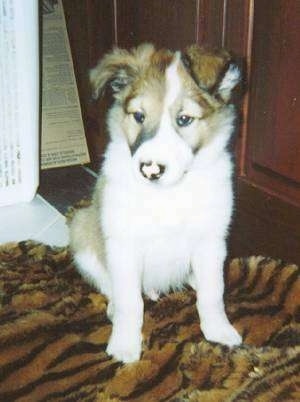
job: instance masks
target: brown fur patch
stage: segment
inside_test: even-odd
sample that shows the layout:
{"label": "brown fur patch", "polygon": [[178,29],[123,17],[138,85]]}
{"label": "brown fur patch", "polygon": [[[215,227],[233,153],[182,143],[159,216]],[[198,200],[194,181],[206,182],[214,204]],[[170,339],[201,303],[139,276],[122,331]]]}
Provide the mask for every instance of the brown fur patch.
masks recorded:
{"label": "brown fur patch", "polygon": [[174,56],[174,54],[170,51],[165,49],[161,49],[152,54],[151,59],[151,63],[153,67],[158,69],[160,73],[164,74],[166,69],[171,63]]}
{"label": "brown fur patch", "polygon": [[101,230],[99,230],[100,226],[100,217],[99,212],[101,208],[103,190],[105,183],[105,178],[103,177],[97,181],[96,191],[94,191],[93,202],[87,207],[78,210],[70,223],[70,249],[77,252],[90,249],[94,250],[100,262],[104,265],[106,256],[104,254],[105,249],[104,244],[104,239]]}
{"label": "brown fur patch", "polygon": [[103,91],[107,83],[122,78],[124,81],[124,85],[126,85],[134,79],[142,70],[149,60],[154,51],[153,45],[149,44],[144,44],[130,50],[130,51],[118,48],[114,48],[113,51],[105,55],[99,62],[95,68],[90,71],[90,80],[92,88],[94,92],[94,98],[97,98]]}
{"label": "brown fur patch", "polygon": [[190,68],[199,85],[203,88],[209,90],[213,88],[216,84],[220,76],[226,65],[230,61],[230,56],[228,52],[224,49],[216,50],[209,50],[205,48],[202,48],[197,45],[192,45],[186,49],[186,54],[190,62]]}

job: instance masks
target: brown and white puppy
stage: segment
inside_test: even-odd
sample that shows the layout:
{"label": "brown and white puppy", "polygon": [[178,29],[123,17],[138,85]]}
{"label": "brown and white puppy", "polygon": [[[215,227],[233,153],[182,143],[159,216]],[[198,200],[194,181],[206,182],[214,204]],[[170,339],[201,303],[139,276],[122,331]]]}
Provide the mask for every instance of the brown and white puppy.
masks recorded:
{"label": "brown and white puppy", "polygon": [[130,51],[115,49],[103,58],[91,73],[91,80],[96,98],[109,86],[113,90],[114,102],[109,112],[107,122],[110,135],[110,142],[105,153],[105,160],[94,192],[92,205],[76,214],[71,227],[71,247],[79,271],[109,298],[109,314],[114,324],[107,352],[123,362],[132,362],[140,358],[142,339],[141,331],[143,320],[143,292],[154,299],[161,294],[189,283],[196,289],[198,310],[204,335],[209,340],[232,346],[241,343],[241,337],[228,321],[223,305],[223,264],[226,254],[225,240],[231,217],[233,200],[231,179],[232,173],[232,162],[226,146],[234,128],[235,112],[230,102],[231,92],[240,80],[239,70],[231,61],[227,51],[210,52],[195,45],[188,48],[185,53],[157,50],[152,45],[144,44]]}

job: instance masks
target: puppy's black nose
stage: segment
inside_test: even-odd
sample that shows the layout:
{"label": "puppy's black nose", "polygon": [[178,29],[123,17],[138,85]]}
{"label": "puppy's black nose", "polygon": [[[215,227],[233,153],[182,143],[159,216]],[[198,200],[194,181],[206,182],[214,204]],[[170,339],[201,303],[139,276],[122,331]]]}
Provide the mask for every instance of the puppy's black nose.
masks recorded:
{"label": "puppy's black nose", "polygon": [[163,175],[166,169],[166,167],[167,166],[150,161],[148,162],[141,162],[140,165],[140,171],[144,177],[152,181],[157,180]]}

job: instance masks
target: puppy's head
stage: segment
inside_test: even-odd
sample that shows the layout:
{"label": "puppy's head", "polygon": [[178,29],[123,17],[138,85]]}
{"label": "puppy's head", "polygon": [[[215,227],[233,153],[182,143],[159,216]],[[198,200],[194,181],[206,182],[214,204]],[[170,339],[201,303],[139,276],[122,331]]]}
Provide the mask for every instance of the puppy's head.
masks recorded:
{"label": "puppy's head", "polygon": [[115,101],[109,116],[109,128],[112,138],[118,136],[126,140],[131,153],[133,169],[138,179],[157,184],[166,185],[172,184],[182,179],[203,148],[209,146],[216,137],[224,137],[224,147],[232,130],[234,114],[230,101],[232,91],[240,79],[239,69],[231,62],[229,54],[225,51],[209,51],[194,45],[186,49],[184,53],[165,50],[156,50],[151,44],[145,44],[129,51],[116,48],[104,58],[89,74],[96,98],[107,88],[111,88]]}

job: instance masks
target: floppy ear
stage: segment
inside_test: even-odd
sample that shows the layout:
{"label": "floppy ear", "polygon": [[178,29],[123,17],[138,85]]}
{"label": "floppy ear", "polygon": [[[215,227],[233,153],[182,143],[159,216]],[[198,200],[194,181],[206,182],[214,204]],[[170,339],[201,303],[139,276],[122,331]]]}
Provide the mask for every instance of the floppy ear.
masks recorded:
{"label": "floppy ear", "polygon": [[224,102],[228,102],[230,98],[232,90],[238,83],[240,79],[240,73],[238,67],[231,63],[231,57],[227,51],[223,49],[217,50],[210,50],[200,47],[197,45],[192,45],[186,49],[185,54],[187,59],[188,67],[194,79],[201,88],[212,93],[216,96],[220,97]]}
{"label": "floppy ear", "polygon": [[104,56],[99,62],[96,67],[90,70],[90,80],[93,91],[93,98],[96,99],[100,96],[108,85],[110,86],[114,95],[116,95],[131,82],[136,77],[140,70],[146,57],[150,55],[154,51],[154,47],[150,44],[143,44],[129,51],[123,49],[115,48],[109,53]]}
{"label": "floppy ear", "polygon": [[132,55],[126,50],[122,50],[118,48],[114,48],[113,51],[105,55],[94,68],[90,70],[89,77],[93,92],[93,98],[96,99],[104,92],[105,88],[109,85],[114,93],[115,94],[124,88],[130,81],[135,72],[134,64]]}

